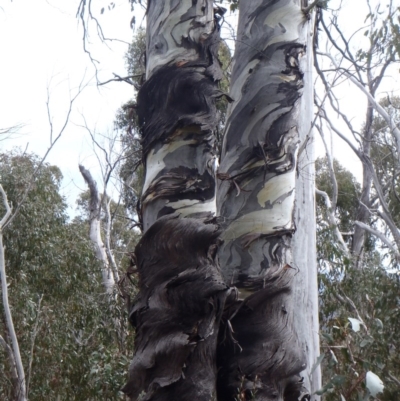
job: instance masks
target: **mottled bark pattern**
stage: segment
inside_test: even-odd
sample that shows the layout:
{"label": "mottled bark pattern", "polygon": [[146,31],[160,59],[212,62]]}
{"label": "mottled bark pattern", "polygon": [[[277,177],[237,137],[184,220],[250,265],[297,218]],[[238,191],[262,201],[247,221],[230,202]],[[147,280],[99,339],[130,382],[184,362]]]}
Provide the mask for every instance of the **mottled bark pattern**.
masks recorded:
{"label": "mottled bark pattern", "polygon": [[[289,401],[309,399],[309,393],[303,386],[300,374],[306,367],[306,350],[297,333],[295,313],[305,314],[305,311],[296,311],[293,288],[294,275],[301,273],[292,259],[292,237],[296,227],[294,223],[295,193],[298,152],[300,145],[300,108],[303,91],[308,21],[301,9],[301,0],[254,0],[240,2],[238,37],[231,82],[231,96],[234,100],[229,110],[218,177],[220,181],[217,204],[222,223],[226,228],[222,236],[224,242],[220,251],[220,261],[227,284],[238,286],[242,300],[236,312],[225,315],[227,328],[224,332],[228,339],[219,350],[219,400],[281,400]],[[228,334],[232,325],[232,339]]]}
{"label": "mottled bark pattern", "polygon": [[216,213],[215,184],[216,157],[214,132],[217,122],[215,100],[223,95],[218,88],[218,82],[223,77],[217,56],[219,41],[219,27],[213,12],[213,2],[209,0],[190,1],[186,0],[154,1],[148,3],[147,56],[147,80],[139,92],[137,108],[142,135],[143,153],[146,169],[146,174],[141,203],[141,210],[144,231],[148,229],[158,217],[178,211],[182,216],[201,217]]}
{"label": "mottled bark pattern", "polygon": [[182,219],[173,215],[161,218],[147,231],[137,246],[135,252],[140,282],[140,292],[130,316],[131,321],[136,328],[135,353],[130,367],[129,380],[123,391],[135,400],[143,392],[141,400],[162,401],[180,400],[195,401],[211,401],[215,395],[216,361],[216,345],[221,316],[227,297],[234,295],[223,281],[215,258],[217,250],[219,233],[217,226],[193,219]]}
{"label": "mottled bark pattern", "polygon": [[[227,226],[223,237],[225,242],[221,255],[221,265],[230,267],[223,272],[228,282],[243,288],[255,290],[263,287],[264,278],[269,272],[285,263],[289,241],[284,239],[283,233],[289,237],[294,230],[293,214],[296,162],[299,143],[298,126],[298,108],[303,86],[303,75],[299,65],[305,53],[305,42],[298,38],[306,22],[299,5],[292,0],[271,1],[257,0],[241,3],[238,38],[231,83],[231,95],[234,100],[229,113],[219,173],[220,183],[218,197],[219,212]],[[267,238],[272,235],[278,239]]]}

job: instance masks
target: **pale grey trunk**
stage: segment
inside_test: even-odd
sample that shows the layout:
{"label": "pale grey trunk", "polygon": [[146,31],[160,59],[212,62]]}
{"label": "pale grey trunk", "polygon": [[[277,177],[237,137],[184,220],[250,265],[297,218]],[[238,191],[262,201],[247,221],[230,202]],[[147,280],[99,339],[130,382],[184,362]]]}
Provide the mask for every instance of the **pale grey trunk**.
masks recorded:
{"label": "pale grey trunk", "polygon": [[[226,315],[229,320],[225,332],[232,326],[234,340],[225,342],[219,353],[221,364],[219,388],[219,400],[250,399],[262,400],[277,399],[293,400],[304,399],[319,386],[319,374],[310,377],[310,369],[318,354],[318,329],[313,172],[310,148],[312,93],[311,66],[312,47],[311,43],[312,21],[302,12],[300,0],[254,0],[241,2],[239,8],[239,24],[231,83],[231,96],[234,100],[229,110],[218,177],[221,181],[218,190],[217,206],[220,217],[226,228],[222,236],[224,242],[220,251],[220,261],[227,284],[236,285],[244,301]],[[306,378],[304,383],[299,374],[307,367]],[[298,163],[298,151],[301,146],[302,163]],[[293,235],[300,226],[299,234]]]}
{"label": "pale grey trunk", "polygon": [[112,294],[114,288],[115,282],[109,263],[107,256],[106,248],[101,237],[101,202],[96,183],[91,174],[83,165],[79,165],[79,168],[82,175],[89,188],[90,195],[89,210],[89,221],[90,225],[89,232],[89,236],[95,251],[95,255],[101,265],[102,281],[107,294]]}
{"label": "pale grey trunk", "polygon": [[302,348],[306,351],[307,365],[306,369],[299,374],[304,378],[305,386],[312,395],[310,399],[315,401],[321,398],[314,393],[321,388],[321,370],[318,365],[311,374],[311,372],[320,354],[318,298],[318,269],[316,253],[315,185],[314,154],[314,140],[312,128],[313,112],[313,99],[314,93],[312,71],[313,60],[312,45],[312,24],[309,24],[307,36],[308,40],[307,46],[308,50],[303,68],[304,74],[304,91],[301,99],[299,119],[299,134],[302,145],[298,158],[296,181],[296,195],[294,219],[296,223],[296,230],[293,236],[292,247],[294,262],[300,273],[295,276],[293,284],[293,302],[296,306],[295,321],[295,326]]}
{"label": "pale grey trunk", "polygon": [[13,321],[11,310],[9,303],[8,289],[5,258],[5,248],[3,244],[3,230],[12,215],[11,208],[8,201],[7,196],[1,184],[0,185],[0,195],[4,204],[5,212],[0,221],[0,276],[2,297],[5,319],[5,324],[11,343],[11,347],[2,339],[1,344],[5,347],[8,352],[12,351],[12,357],[10,354],[10,363],[13,376],[15,373],[13,364],[14,362],[17,375],[17,379],[15,383],[14,392],[17,401],[26,401],[26,380],[24,366],[23,366],[19,344]]}

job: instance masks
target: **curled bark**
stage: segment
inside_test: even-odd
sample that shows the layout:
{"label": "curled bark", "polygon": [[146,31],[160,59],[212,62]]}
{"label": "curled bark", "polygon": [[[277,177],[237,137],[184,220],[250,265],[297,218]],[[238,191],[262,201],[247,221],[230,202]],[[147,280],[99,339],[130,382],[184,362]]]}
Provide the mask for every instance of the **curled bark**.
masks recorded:
{"label": "curled bark", "polygon": [[301,8],[286,2],[251,1],[241,4],[238,36],[240,39],[236,50],[231,83],[231,95],[235,100],[230,108],[218,177],[222,179],[218,189],[218,209],[227,226],[223,236],[225,242],[221,250],[221,265],[228,267],[223,271],[227,282],[252,291],[263,288],[264,279],[269,271],[291,262],[286,253],[290,246],[290,237],[294,230],[293,212],[295,195],[294,191],[297,155],[300,141],[298,130],[299,100],[302,94],[303,76],[300,65],[305,54],[305,44],[298,39],[297,27],[304,24]]}
{"label": "curled bark", "polygon": [[[303,205],[296,205],[296,189],[308,191],[303,180],[298,179],[305,162],[298,163],[300,143],[306,150],[311,128],[311,116],[302,100],[305,85],[304,74],[308,74],[310,58],[309,33],[312,23],[302,11],[303,2],[283,0],[254,0],[239,2],[238,43],[235,52],[230,94],[234,100],[229,110],[218,177],[221,181],[218,187],[217,207],[225,230],[222,236],[224,242],[220,250],[220,261],[226,282],[238,287],[242,303],[235,312],[227,316],[227,327],[232,327],[232,339],[220,338],[218,393],[220,400],[301,400],[309,399],[310,391],[305,388],[300,374],[310,362],[306,353],[311,327],[306,327],[309,300],[314,303],[315,289],[309,299],[308,290],[317,286],[314,279],[315,255],[311,249],[309,262],[305,256],[293,261],[293,236],[296,228],[294,214],[306,223],[312,216],[303,216]],[[303,252],[308,252],[313,243],[313,233],[306,233],[311,238]],[[313,99],[307,88],[307,103]],[[311,379],[307,376],[305,385],[310,388]],[[311,88],[312,82],[308,75],[306,84]],[[303,152],[302,159],[307,158],[307,152]]]}
{"label": "curled bark", "polygon": [[144,230],[148,229],[158,218],[164,215],[177,212],[184,216],[201,217],[215,214],[215,185],[216,151],[214,131],[217,124],[216,99],[224,94],[218,89],[218,82],[223,76],[217,56],[219,44],[219,26],[213,12],[213,2],[209,0],[193,1],[182,0],[178,1],[150,2],[148,8],[147,61],[147,80],[139,92],[137,110],[142,134],[143,156],[146,169],[146,174],[141,201],[141,212]]}
{"label": "curled bark", "polygon": [[215,258],[219,241],[219,232],[217,226],[193,219],[181,219],[176,215],[162,217],[146,232],[136,248],[135,253],[139,275],[140,290],[130,316],[131,321],[136,328],[135,353],[129,371],[129,380],[123,391],[135,400],[142,392],[143,400],[159,401],[182,400],[211,401],[215,393],[216,362],[216,345],[219,325],[225,302],[231,291],[223,281]]}
{"label": "curled bark", "polygon": [[218,380],[218,401],[245,400],[277,400],[294,401],[307,399],[308,393],[303,386],[303,381],[299,374],[306,366],[306,358],[294,329],[292,316],[286,308],[290,301],[291,293],[291,283],[296,270],[286,265],[282,270],[270,276],[263,289],[256,292],[229,309],[220,332],[220,344],[218,352],[219,375]]}

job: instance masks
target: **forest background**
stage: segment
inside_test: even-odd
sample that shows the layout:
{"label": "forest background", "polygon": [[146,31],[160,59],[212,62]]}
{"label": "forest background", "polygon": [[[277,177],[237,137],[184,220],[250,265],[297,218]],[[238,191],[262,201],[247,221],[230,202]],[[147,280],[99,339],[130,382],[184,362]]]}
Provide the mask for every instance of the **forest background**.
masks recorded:
{"label": "forest background", "polygon": [[[143,72],[143,32],[137,27],[126,57],[96,54],[98,46],[87,42],[90,56],[82,51],[82,24],[74,32],[77,44],[71,45],[71,37],[56,43],[62,54],[67,45],[79,50],[88,67],[69,75],[46,72],[44,79],[50,83],[35,88],[33,97],[23,95],[26,88],[41,75],[28,67],[49,51],[31,44],[12,54],[24,57],[4,64],[16,70],[18,79],[12,81],[7,70],[1,73],[2,87],[13,84],[2,99],[1,131],[2,135],[1,181],[11,205],[20,211],[4,233],[10,302],[27,379],[27,392],[30,399],[100,399],[119,399],[133,347],[133,334],[128,325],[125,304],[127,295],[134,296],[136,278],[124,275],[129,268],[129,255],[139,237],[134,205],[140,191],[141,172],[138,135],[132,113],[132,86],[140,85]],[[327,157],[316,160],[318,261],[320,269],[321,356],[314,365],[323,367],[324,381],[320,393],[328,399],[368,399],[373,394],[367,385],[367,373],[372,372],[381,378],[385,386],[383,394],[376,394],[380,400],[395,400],[400,394],[400,362],[397,356],[399,311],[398,242],[396,232],[400,220],[398,201],[398,157],[395,130],[399,120],[398,80],[399,36],[399,6],[389,2],[379,8],[365,1],[365,11],[351,17],[361,17],[352,30],[340,24],[342,17],[346,22],[346,4],[331,2],[321,10],[327,28],[320,22],[317,95],[316,99],[315,138],[321,133],[326,143]],[[105,262],[114,265],[114,281],[126,277],[123,284],[108,294],[101,274],[104,261],[97,258],[88,234],[89,224],[97,219],[101,224],[102,238],[109,252]],[[4,314],[1,323],[2,349],[0,370],[6,373],[1,377],[0,398],[9,399],[16,395],[15,373],[7,355],[11,343]],[[98,216],[91,215],[83,179],[79,178],[78,163],[91,170],[98,184],[102,213]],[[133,14],[127,9],[116,17],[119,4],[106,3],[93,11],[106,19],[123,19],[131,36],[129,22],[134,15],[138,26],[142,17],[137,5]],[[358,164],[333,159],[343,143],[329,144],[331,133],[344,136],[355,149],[347,154]],[[31,16],[41,12],[31,4],[23,13],[27,18],[24,31],[41,26]],[[220,57],[229,76],[231,43],[222,48]],[[22,15],[16,4],[6,4],[1,16],[7,20],[13,12]],[[24,126],[26,112],[42,120],[34,129]],[[70,181],[81,188],[69,190],[62,181],[61,166]],[[75,9],[56,8],[57,13],[64,12],[76,26]],[[60,28],[47,19],[43,37]],[[365,87],[377,105],[350,80],[355,77]],[[78,157],[65,157],[69,146],[74,152],[86,137]],[[119,77],[129,77],[130,85],[120,82],[96,85]],[[92,80],[94,59],[102,57],[97,77]],[[96,91],[107,103],[101,108],[93,102]],[[26,148],[26,134],[36,130],[41,140],[31,137]],[[117,66],[104,67],[105,59],[118,59]],[[354,237],[359,227],[363,231],[356,249]],[[78,197],[76,212],[71,212],[71,198]],[[64,169],[72,158],[76,174]],[[51,148],[48,160],[41,162],[49,144]],[[220,104],[222,133],[225,106]],[[70,56],[70,64],[77,64],[76,56]],[[99,40],[97,33],[92,33],[91,41]],[[343,95],[353,86],[352,96]],[[233,23],[227,18],[227,33]],[[367,170],[375,173],[377,180],[367,174]],[[115,94],[117,86],[124,95]],[[390,118],[380,112],[379,105]],[[127,72],[121,70],[126,62]],[[60,143],[55,141],[61,132]]]}

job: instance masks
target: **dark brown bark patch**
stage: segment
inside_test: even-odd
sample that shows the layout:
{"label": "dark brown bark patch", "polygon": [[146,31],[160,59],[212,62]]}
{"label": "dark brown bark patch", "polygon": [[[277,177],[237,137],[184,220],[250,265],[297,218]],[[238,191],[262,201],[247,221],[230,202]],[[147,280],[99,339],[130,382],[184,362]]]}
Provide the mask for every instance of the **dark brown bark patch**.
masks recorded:
{"label": "dark brown bark patch", "polygon": [[307,394],[303,387],[301,378],[298,374],[306,367],[306,356],[301,347],[293,326],[292,312],[290,308],[290,287],[293,276],[296,271],[287,265],[268,279],[264,288],[249,296],[243,301],[239,301],[225,312],[219,336],[218,363],[219,368],[218,379],[218,401],[225,401],[239,400],[244,401],[256,399],[258,401],[280,400],[289,401],[306,400]]}
{"label": "dark brown bark patch", "polygon": [[225,94],[218,89],[218,83],[222,78],[222,71],[217,57],[219,44],[219,29],[218,24],[211,35],[201,43],[191,42],[188,37],[186,47],[196,49],[200,58],[194,61],[180,60],[173,64],[161,67],[156,70],[140,89],[138,96],[137,111],[142,134],[143,153],[145,158],[150,149],[155,149],[169,139],[169,137],[176,129],[189,126],[199,126],[204,132],[213,132],[218,122],[215,100]]}
{"label": "dark brown bark patch", "polygon": [[220,320],[227,297],[230,293],[229,287],[223,282],[215,257],[218,244],[218,226],[193,219],[181,219],[174,215],[159,218],[145,234],[137,246],[135,252],[139,277],[140,291],[130,315],[131,322],[136,328],[135,352],[129,371],[129,380],[123,391],[134,400],[144,391],[143,400],[166,400],[210,401],[215,393],[216,371],[216,344]]}

